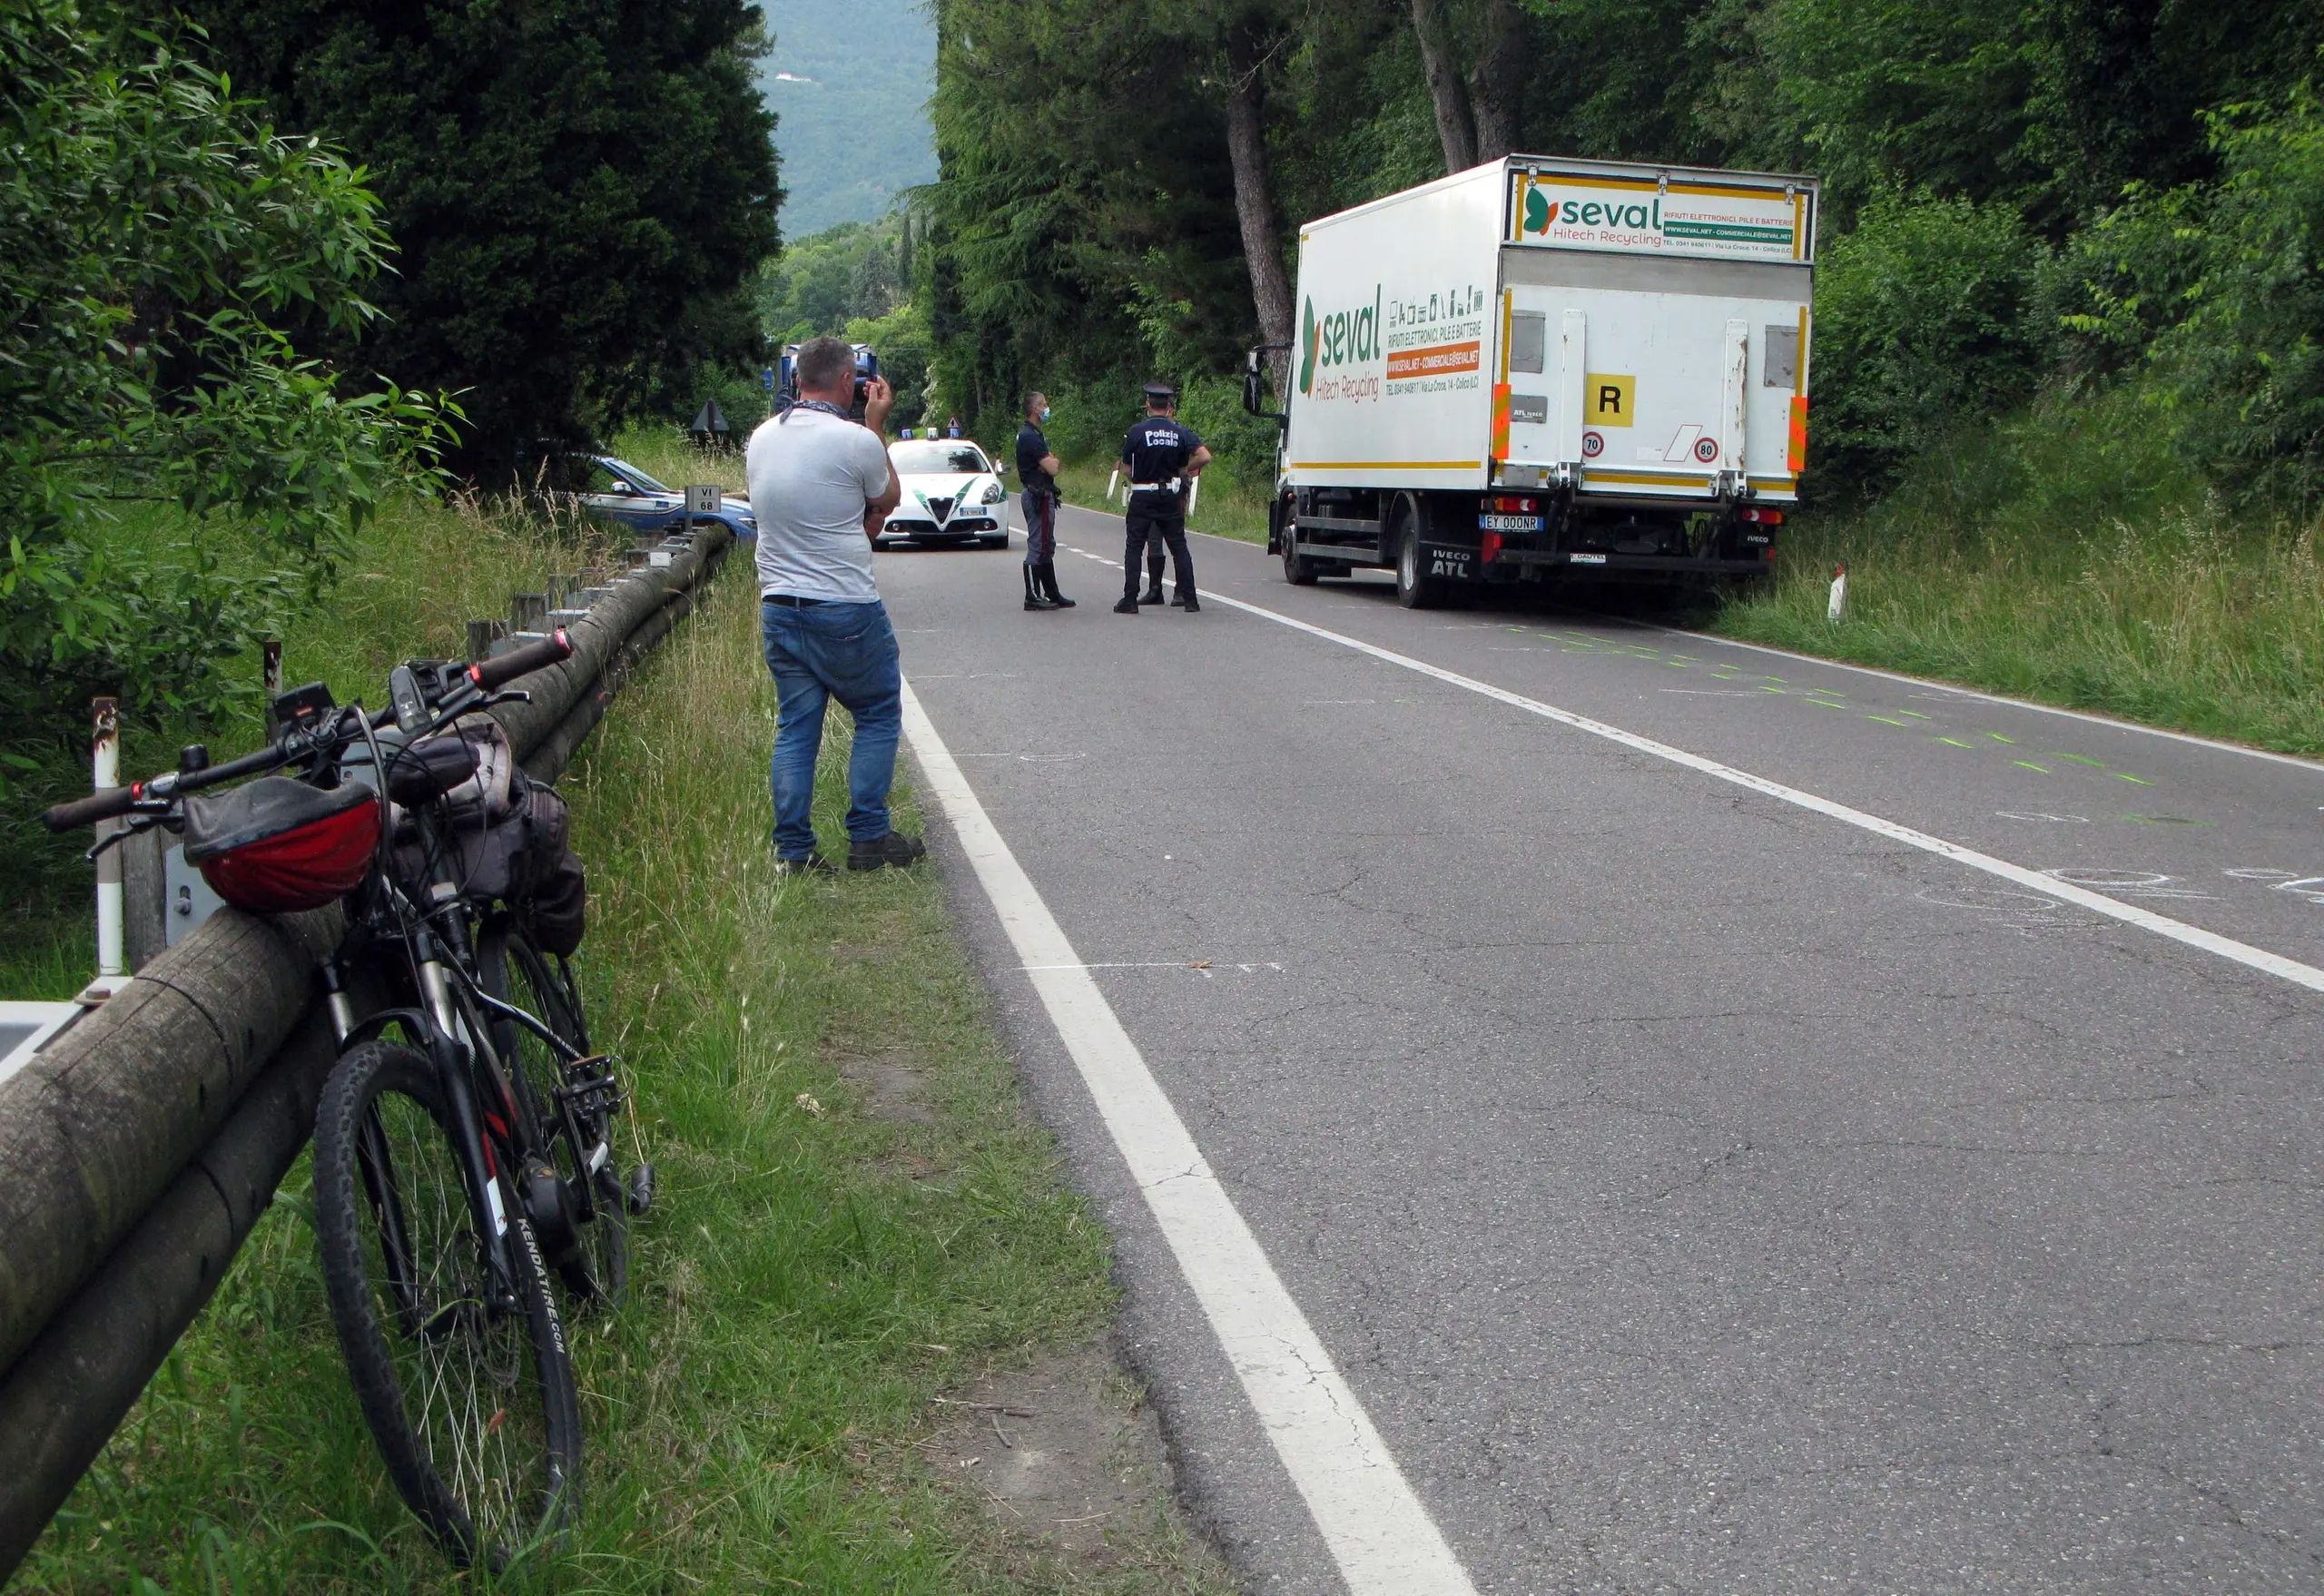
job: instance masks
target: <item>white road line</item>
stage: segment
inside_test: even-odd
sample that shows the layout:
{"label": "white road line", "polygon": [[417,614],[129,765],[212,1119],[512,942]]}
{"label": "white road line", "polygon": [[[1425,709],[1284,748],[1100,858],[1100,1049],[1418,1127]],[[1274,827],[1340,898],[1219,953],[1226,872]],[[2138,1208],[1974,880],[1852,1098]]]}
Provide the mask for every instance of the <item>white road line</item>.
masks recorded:
{"label": "white road line", "polygon": [[[2162,738],[2199,747],[2243,755],[2324,774],[2324,762],[2127,721],[2107,715],[1986,693],[1950,683],[1700,632],[1625,619],[1622,625],[1718,646],[1748,651],[1911,685],[1937,689],[1979,702],[2083,721],[2095,725]],[[1260,548],[1246,540],[1189,529],[1187,533],[1248,549]],[[1072,506],[1092,515],[1105,513]]]}
{"label": "white road line", "polygon": [[905,730],[920,765],[1167,1241],[1354,1596],[1474,1596],[1474,1587],[1206,1161],[1100,990],[992,823],[907,682],[901,697]]}
{"label": "white road line", "polygon": [[2190,925],[1797,788],[1751,773],[1428,663],[1214,591],[1206,597],[1607,740],[1984,872],[2002,879],[2319,992],[2324,992],[2324,970]]}

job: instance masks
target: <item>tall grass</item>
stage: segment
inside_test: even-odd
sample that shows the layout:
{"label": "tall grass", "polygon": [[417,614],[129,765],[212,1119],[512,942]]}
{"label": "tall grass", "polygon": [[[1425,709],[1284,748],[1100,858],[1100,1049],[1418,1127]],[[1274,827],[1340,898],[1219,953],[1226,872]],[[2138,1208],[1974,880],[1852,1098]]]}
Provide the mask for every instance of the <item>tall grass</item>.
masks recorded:
{"label": "tall grass", "polygon": [[[590,1444],[585,1520],[570,1549],[500,1580],[455,1575],[393,1495],[357,1412],[327,1316],[300,1169],[27,1567],[21,1588],[58,1592],[411,1592],[495,1588],[630,1592],[704,1590],[901,1593],[1215,1591],[1201,1557],[1163,1515],[1125,1527],[1108,1567],[1059,1563],[1015,1542],[920,1462],[932,1395],[981,1369],[1101,1326],[1114,1304],[1102,1228],[1059,1182],[1053,1144],[1028,1120],[932,871],[786,880],[773,873],[766,780],[775,702],[759,655],[753,588],[738,567],[644,666],[563,782],[591,881],[591,929],[578,961],[598,1044],[619,1053],[632,1092],[631,1140],[660,1170],[660,1199],[635,1234],[633,1300],[618,1316],[573,1324]],[[872,1057],[916,1071],[931,1120],[881,1119],[842,1067]],[[834,715],[817,789],[817,823],[838,848],[847,729]],[[465,526],[444,513],[411,523],[413,560],[453,559]]]}
{"label": "tall grass", "polygon": [[[1962,436],[1922,458],[1896,492],[1870,508],[1809,511],[1787,527],[1775,587],[1719,613],[1711,628],[1722,634],[2299,754],[2324,753],[2324,565],[2317,547],[2324,518],[2303,511],[2230,510],[2174,457],[2135,389],[2089,396],[2056,395],[1999,424]],[[1848,570],[1848,617],[1837,626],[1826,619],[1830,579],[1838,562]]]}
{"label": "tall grass", "polygon": [[[458,495],[444,504],[397,499],[367,526],[341,576],[318,600],[290,614],[282,640],[284,684],[324,681],[340,701],[380,702],[387,669],[406,658],[459,656],[467,619],[507,615],[511,592],[539,589],[548,576],[606,558],[622,539],[602,526],[575,520],[549,521],[497,500]],[[60,748],[52,769],[16,783],[18,791],[5,811],[11,846],[0,854],[0,997],[70,998],[94,972],[94,936],[84,834],[51,839],[32,822],[37,806],[87,789],[86,754]],[[125,777],[172,768],[182,744],[203,741],[221,758],[256,747],[264,734],[255,696],[249,710],[212,722],[126,726],[122,744]],[[107,541],[116,558],[147,564],[187,559],[188,527],[177,511],[133,513],[109,529]],[[255,687],[262,670],[255,650],[234,667]]]}

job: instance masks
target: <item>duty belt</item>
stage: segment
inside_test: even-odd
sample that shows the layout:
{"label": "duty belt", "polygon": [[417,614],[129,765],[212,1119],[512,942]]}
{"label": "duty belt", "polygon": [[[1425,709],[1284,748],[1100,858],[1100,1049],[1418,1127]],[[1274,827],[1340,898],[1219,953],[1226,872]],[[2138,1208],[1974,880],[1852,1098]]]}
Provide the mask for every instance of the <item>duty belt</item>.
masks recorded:
{"label": "duty belt", "polygon": [[1134,493],[1142,491],[1150,492],[1174,493],[1180,492],[1184,478],[1175,478],[1165,483],[1142,483],[1133,482],[1130,486],[1130,491]]}

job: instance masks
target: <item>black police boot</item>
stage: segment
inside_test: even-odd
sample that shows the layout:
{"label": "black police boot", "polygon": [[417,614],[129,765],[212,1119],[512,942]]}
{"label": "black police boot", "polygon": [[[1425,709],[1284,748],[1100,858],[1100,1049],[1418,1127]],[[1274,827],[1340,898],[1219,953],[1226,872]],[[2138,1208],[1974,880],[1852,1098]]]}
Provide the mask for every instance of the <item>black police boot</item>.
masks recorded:
{"label": "black police boot", "polygon": [[1027,611],[1048,610],[1059,607],[1043,593],[1038,581],[1035,568],[1029,564],[1023,566],[1025,589],[1023,607]]}
{"label": "black police boot", "polygon": [[1059,587],[1054,561],[1046,561],[1039,566],[1038,573],[1039,586],[1043,589],[1053,606],[1062,608],[1077,607],[1076,602],[1063,595]]}
{"label": "black police boot", "polygon": [[1138,613],[1139,606],[1137,597],[1133,594],[1126,594],[1113,607],[1115,613],[1135,616]]}
{"label": "black police boot", "polygon": [[1137,602],[1145,605],[1160,605],[1166,602],[1158,575],[1149,577],[1149,585],[1144,593],[1138,596]]}
{"label": "black police boot", "polygon": [[1174,606],[1182,608],[1188,613],[1198,613],[1200,607],[1196,591],[1189,586],[1179,586],[1171,602]]}

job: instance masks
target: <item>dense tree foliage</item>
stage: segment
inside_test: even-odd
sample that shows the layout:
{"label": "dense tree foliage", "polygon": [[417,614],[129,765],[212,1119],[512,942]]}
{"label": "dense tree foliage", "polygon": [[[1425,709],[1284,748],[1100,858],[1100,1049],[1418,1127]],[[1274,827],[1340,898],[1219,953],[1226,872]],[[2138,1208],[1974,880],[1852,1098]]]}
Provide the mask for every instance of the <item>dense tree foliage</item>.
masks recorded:
{"label": "dense tree foliage", "polygon": [[[0,13],[0,762],[21,772],[85,721],[91,694],[113,693],[133,719],[212,710],[231,695],[220,668],[250,645],[277,603],[326,580],[350,527],[414,468],[425,469],[443,436],[437,407],[389,383],[350,398],[337,369],[294,352],[291,334],[317,332],[348,344],[379,315],[366,298],[390,253],[375,200],[343,158],[316,139],[279,135],[174,39],[80,11],[72,0],[15,0]],[[125,560],[108,551],[102,529],[142,501],[175,505],[187,515],[186,541],[173,558]],[[276,578],[229,583],[218,574],[223,552],[282,562]]]}
{"label": "dense tree foliage", "polygon": [[1088,0],[937,0],[939,186],[917,288],[931,308],[939,384],[978,410],[1006,407],[1026,385],[1089,399],[1091,438],[1105,435],[1137,373],[1157,365],[1207,392],[1271,327],[1262,244],[1244,224],[1261,205],[1275,250],[1295,260],[1297,222],[1400,189],[1501,150],[1816,172],[1827,181],[1817,378],[1818,484],[1826,490],[1873,491],[1947,428],[2028,399],[2043,383],[2152,370],[2184,445],[2230,478],[2314,486],[2324,475],[2324,317],[2314,78],[2324,10],[2302,0],[1228,0],[1125,10]]}
{"label": "dense tree foliage", "polygon": [[192,0],[237,87],[261,95],[286,123],[325,130],[366,166],[401,256],[375,295],[385,315],[369,359],[399,383],[461,389],[469,421],[460,463],[486,475],[514,463],[535,438],[586,437],[645,405],[680,403],[697,367],[755,364],[759,335],[743,285],[777,241],[772,123],[753,84],[753,61],[766,47],[756,8],[743,0],[544,0],[528,5],[378,5],[369,0]]}

